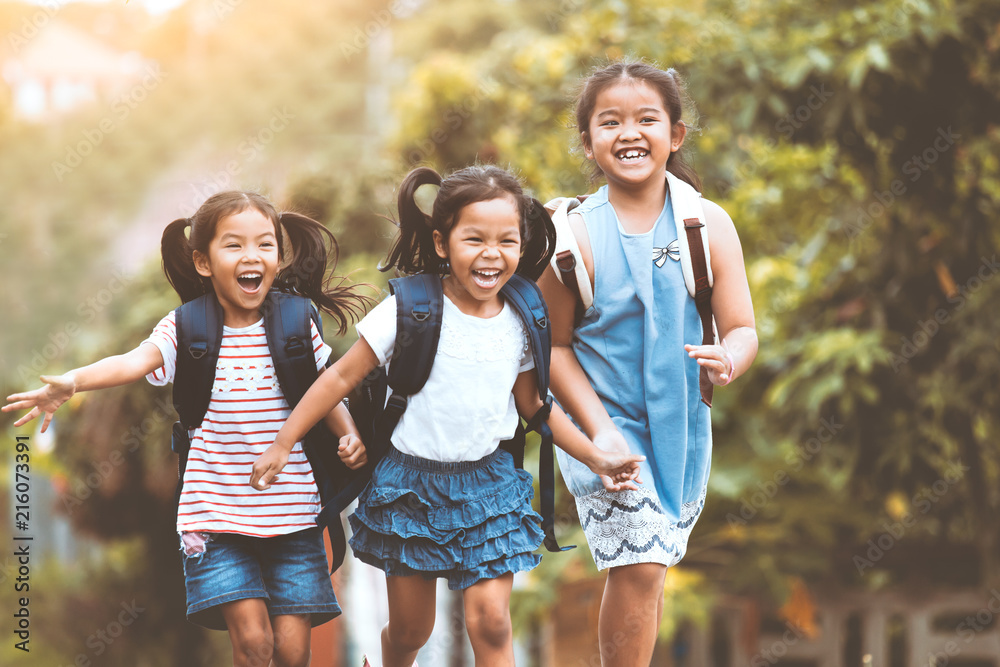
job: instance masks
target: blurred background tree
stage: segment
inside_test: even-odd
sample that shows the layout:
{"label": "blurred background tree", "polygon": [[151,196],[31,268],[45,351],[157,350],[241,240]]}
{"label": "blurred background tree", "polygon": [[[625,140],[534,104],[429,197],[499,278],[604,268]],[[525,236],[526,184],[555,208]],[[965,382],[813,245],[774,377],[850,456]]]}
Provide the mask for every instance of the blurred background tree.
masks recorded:
{"label": "blurred background tree", "polygon": [[[340,271],[381,287],[386,279],[374,269],[391,239],[395,184],[416,163],[448,171],[478,160],[513,166],[540,198],[591,191],[570,107],[578,82],[600,61],[632,54],[678,70],[690,87],[688,146],[708,196],[729,211],[741,235],[758,321],[761,350],[752,372],[718,394],[714,414],[715,454],[708,502],[683,563],[671,573],[666,635],[688,619],[705,621],[713,601],[724,595],[748,595],[776,613],[798,589],[884,591],[927,580],[945,588],[998,582],[1000,320],[996,309],[1000,202],[1000,6],[987,0],[850,2],[642,1],[526,0],[294,3],[275,10],[259,0],[230,3],[193,0],[164,15],[148,15],[137,3],[70,4],[47,19],[83,30],[119,50],[137,50],[164,74],[121,118],[105,100],[39,124],[17,117],[12,91],[0,85],[0,256],[6,277],[0,372],[7,394],[33,385],[38,373],[67,368],[134,346],[177,301],[158,272],[157,239],[167,221],[190,214],[210,193],[230,187],[258,189],[327,223],[341,242]],[[207,639],[184,622],[172,530],[174,466],[163,424],[153,425],[138,448],[70,516],[75,526],[109,542],[113,558],[52,572],[61,582],[37,598],[61,623],[38,628],[39,639],[66,662],[83,649],[58,637],[85,637],[129,595],[166,601],[148,606],[157,639],[129,633],[102,664],[171,664]],[[166,393],[140,385],[75,401],[61,420],[51,473],[72,487],[122,446],[122,436],[157,410]],[[546,559],[515,600],[518,633],[529,634],[558,603],[561,587],[596,576],[583,548]],[[108,117],[115,123],[79,166],[61,175],[55,167]],[[0,33],[21,36],[38,5],[0,4]],[[585,544],[567,493],[559,499],[567,541]],[[898,548],[872,553],[869,543],[906,521]],[[6,42],[5,62],[31,46]],[[227,651],[216,641],[202,664]],[[107,305],[91,301],[104,290],[113,296]]]}

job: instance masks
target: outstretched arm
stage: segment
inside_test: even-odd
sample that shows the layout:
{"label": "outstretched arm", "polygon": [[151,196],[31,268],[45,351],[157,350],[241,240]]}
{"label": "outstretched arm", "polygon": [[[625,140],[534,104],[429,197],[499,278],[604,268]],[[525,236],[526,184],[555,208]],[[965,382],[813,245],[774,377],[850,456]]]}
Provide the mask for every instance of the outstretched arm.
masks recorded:
{"label": "outstretched arm", "polygon": [[[570,420],[558,405],[553,405],[548,422],[555,444],[599,475],[608,491],[615,491],[638,488],[632,480],[638,481],[639,463],[646,457],[625,452],[606,452],[595,446]],[[536,370],[532,369],[519,374],[513,389],[515,403],[521,415],[529,419],[544,405],[538,395]]]}
{"label": "outstretched arm", "polygon": [[132,383],[161,367],[164,362],[160,351],[154,344],[140,344],[137,348],[125,354],[108,357],[87,366],[70,371],[62,375],[39,377],[46,385],[36,390],[7,396],[8,404],[2,407],[2,411],[7,412],[15,410],[29,409],[28,413],[15,422],[14,426],[21,426],[44,413],[41,431],[45,432],[56,410],[77,392],[108,388]]}
{"label": "outstretched arm", "polygon": [[250,485],[259,490],[267,489],[278,473],[282,470],[295,443],[303,439],[310,429],[333,410],[353,388],[359,384],[379,364],[377,356],[364,338],[360,338],[341,359],[323,372],[299,402],[276,436],[274,443],[254,462]]}
{"label": "outstretched arm", "polygon": [[711,304],[720,340],[720,345],[685,345],[688,354],[708,370],[709,379],[716,385],[725,385],[746,371],[754,361],[758,348],[754,314],[741,246],[735,226],[726,211],[709,200],[702,200],[708,231],[714,281]]}

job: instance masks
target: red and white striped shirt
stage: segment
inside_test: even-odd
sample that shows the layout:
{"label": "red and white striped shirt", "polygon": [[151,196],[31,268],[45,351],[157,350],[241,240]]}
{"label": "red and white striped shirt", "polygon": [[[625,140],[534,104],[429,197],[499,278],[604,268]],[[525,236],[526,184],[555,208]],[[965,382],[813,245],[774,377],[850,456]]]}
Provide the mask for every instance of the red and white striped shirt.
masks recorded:
{"label": "red and white striped shirt", "polygon": [[[268,491],[258,491],[249,486],[252,464],[271,444],[290,411],[275,374],[262,320],[253,325],[240,329],[224,327],[220,353],[209,406],[202,424],[190,433],[191,446],[179,504],[177,531],[225,532],[262,537],[282,535],[313,527],[320,507],[318,488],[300,442],[295,444],[286,466]],[[174,314],[172,310],[156,327],[146,342],[156,345],[163,356],[164,366],[146,376],[150,383],[159,386],[174,381],[177,340]],[[312,323],[312,337],[317,369],[323,368],[331,352]]]}

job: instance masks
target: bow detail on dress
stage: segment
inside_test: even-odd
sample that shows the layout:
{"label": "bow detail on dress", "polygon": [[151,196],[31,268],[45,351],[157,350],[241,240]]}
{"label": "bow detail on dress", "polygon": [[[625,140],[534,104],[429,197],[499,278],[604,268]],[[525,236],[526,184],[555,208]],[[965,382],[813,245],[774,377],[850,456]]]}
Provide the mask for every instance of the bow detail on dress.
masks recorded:
{"label": "bow detail on dress", "polygon": [[660,248],[654,247],[652,257],[653,261],[658,268],[661,268],[665,262],[668,256],[675,261],[680,261],[680,253],[678,240],[674,239],[666,248]]}

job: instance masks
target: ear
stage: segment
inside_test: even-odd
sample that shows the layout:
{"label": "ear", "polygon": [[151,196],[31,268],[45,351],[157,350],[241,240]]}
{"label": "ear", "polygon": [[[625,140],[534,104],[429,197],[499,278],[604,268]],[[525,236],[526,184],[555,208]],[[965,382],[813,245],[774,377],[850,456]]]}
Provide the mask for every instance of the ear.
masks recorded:
{"label": "ear", "polygon": [[680,149],[686,136],[686,125],[683,121],[679,121],[672,125],[671,132],[671,152],[675,152]]}
{"label": "ear", "polygon": [[580,132],[580,137],[584,150],[585,157],[589,160],[594,160],[594,155],[591,141],[590,140],[589,131],[585,131]]}
{"label": "ear", "polygon": [[194,249],[193,254],[193,261],[198,274],[205,277],[212,277],[212,272],[208,256]]}
{"label": "ear", "polygon": [[448,259],[447,246],[446,240],[439,230],[433,230],[432,235],[437,255],[441,258],[446,260]]}

